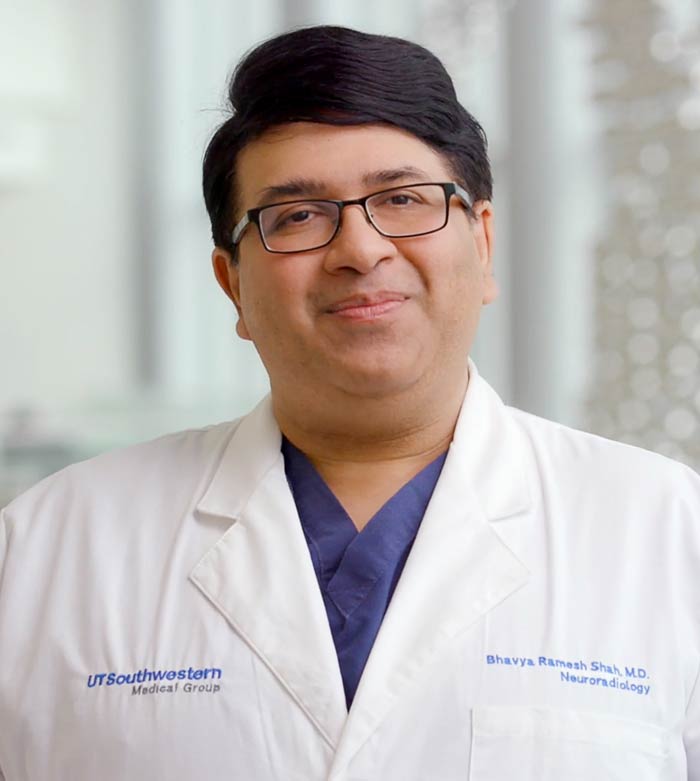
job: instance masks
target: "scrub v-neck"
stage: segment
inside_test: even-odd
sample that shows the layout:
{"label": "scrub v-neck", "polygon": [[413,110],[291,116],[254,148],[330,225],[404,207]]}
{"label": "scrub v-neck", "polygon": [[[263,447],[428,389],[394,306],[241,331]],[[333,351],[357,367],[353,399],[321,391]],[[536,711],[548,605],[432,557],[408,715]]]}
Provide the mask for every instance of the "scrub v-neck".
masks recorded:
{"label": "scrub v-neck", "polygon": [[348,514],[308,458],[284,437],[282,444],[286,475],[297,509],[321,591],[338,657],[348,709],[353,699],[363,670],[445,461],[446,453],[440,455],[391,497],[359,532]]}

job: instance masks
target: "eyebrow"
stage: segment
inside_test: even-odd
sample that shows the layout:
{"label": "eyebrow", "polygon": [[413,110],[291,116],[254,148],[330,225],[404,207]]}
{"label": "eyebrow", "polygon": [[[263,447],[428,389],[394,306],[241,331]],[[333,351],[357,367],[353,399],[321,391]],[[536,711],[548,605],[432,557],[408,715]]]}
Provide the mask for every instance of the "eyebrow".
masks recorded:
{"label": "eyebrow", "polygon": [[[327,195],[329,187],[328,183],[318,179],[304,178],[293,178],[284,182],[264,188],[258,194],[258,206],[264,206],[286,197],[297,197],[301,198],[312,197],[322,198]],[[417,181],[430,181],[430,175],[421,169],[411,166],[405,166],[400,168],[382,169],[366,173],[362,177],[361,182],[367,187],[389,185],[401,180],[410,179]]]}

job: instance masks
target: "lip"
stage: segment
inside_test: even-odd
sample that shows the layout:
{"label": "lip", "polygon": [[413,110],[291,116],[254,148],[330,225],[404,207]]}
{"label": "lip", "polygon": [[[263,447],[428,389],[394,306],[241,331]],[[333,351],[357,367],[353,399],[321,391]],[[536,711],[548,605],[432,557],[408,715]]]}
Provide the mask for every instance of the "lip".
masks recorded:
{"label": "lip", "polygon": [[329,306],[326,311],[329,314],[352,320],[371,320],[389,313],[397,309],[409,298],[406,294],[382,291],[377,293],[356,295],[338,301]]}

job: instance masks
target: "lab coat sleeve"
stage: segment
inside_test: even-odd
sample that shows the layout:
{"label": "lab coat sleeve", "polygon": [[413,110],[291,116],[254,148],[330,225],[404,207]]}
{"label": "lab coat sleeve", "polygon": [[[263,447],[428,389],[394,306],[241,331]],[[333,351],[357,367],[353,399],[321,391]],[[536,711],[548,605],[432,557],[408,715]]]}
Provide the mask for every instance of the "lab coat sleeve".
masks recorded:
{"label": "lab coat sleeve", "polygon": [[[687,761],[687,775],[688,781],[700,781],[700,671],[695,680],[686,711],[685,723],[683,733],[683,738]],[[700,523],[700,517],[697,522]]]}
{"label": "lab coat sleeve", "polygon": [[686,727],[684,731],[684,741],[687,760],[687,773],[688,781],[700,781],[700,690],[700,683],[696,681],[692,697],[688,707],[686,721]]}
{"label": "lab coat sleeve", "polygon": [[[700,602],[697,597],[697,573],[700,569],[700,476],[687,468],[686,473],[689,477],[689,482],[683,488],[682,495],[687,498],[685,518],[685,527],[690,533],[684,537],[684,552],[687,557],[685,571],[688,584],[688,596],[691,607],[692,633],[695,639],[695,647],[700,649]],[[697,672],[687,704],[683,734],[683,738],[687,760],[687,781],[700,781],[700,652],[698,652]]]}
{"label": "lab coat sleeve", "polygon": [[700,781],[700,674],[695,682],[686,713],[686,720],[683,736],[687,760],[687,765],[688,781]]}
{"label": "lab coat sleeve", "polygon": [[4,565],[8,544],[6,522],[4,509],[0,509],[0,596],[2,592],[3,575]]}
{"label": "lab coat sleeve", "polygon": [[[3,579],[3,574],[4,564],[7,546],[7,535],[5,522],[4,511],[0,509],[0,588],[1,590]],[[0,781],[4,781],[5,777],[0,766]]]}
{"label": "lab coat sleeve", "polygon": [[0,584],[2,581],[2,576],[3,566],[7,544],[4,510],[0,510]]}

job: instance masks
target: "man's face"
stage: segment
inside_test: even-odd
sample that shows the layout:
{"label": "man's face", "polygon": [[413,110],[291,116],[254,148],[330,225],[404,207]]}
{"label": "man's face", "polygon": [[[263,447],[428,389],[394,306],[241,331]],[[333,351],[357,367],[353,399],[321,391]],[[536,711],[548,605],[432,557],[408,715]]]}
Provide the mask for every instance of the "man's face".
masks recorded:
{"label": "man's face", "polygon": [[[242,338],[252,340],[270,376],[273,392],[312,394],[332,388],[354,396],[377,397],[405,391],[417,382],[435,380],[465,363],[477,328],[481,306],[494,300],[498,292],[492,274],[492,212],[489,202],[478,202],[473,206],[478,218],[470,220],[462,203],[452,196],[448,224],[439,232],[411,238],[385,238],[368,222],[361,206],[349,206],[343,211],[340,231],[330,244],[319,249],[291,254],[273,254],[265,250],[256,226],[249,224],[240,241],[238,265],[233,265],[227,252],[215,248],[213,259],[217,280],[236,305],[239,317],[237,332]],[[393,186],[423,182],[446,182],[454,179],[445,160],[417,137],[398,129],[380,125],[336,126],[312,123],[292,123],[271,130],[242,149],[238,159],[237,182],[241,212],[271,202],[308,198],[353,199]],[[301,183],[299,195],[265,198],[266,189]]]}

